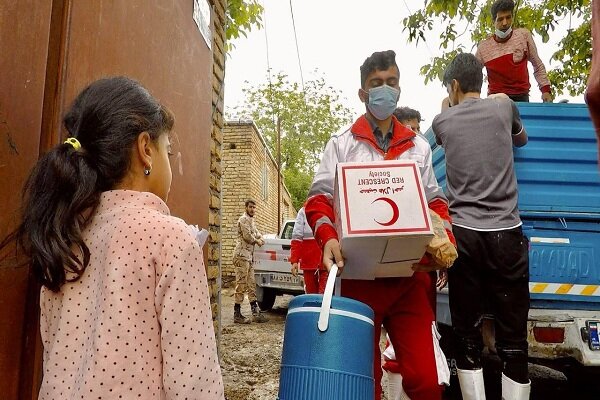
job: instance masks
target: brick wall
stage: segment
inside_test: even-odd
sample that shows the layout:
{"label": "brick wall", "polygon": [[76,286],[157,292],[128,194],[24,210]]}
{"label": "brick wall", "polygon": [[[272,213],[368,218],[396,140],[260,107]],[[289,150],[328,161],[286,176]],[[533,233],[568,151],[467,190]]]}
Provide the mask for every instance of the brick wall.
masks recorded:
{"label": "brick wall", "polygon": [[209,286],[213,319],[218,340],[220,340],[220,303],[219,299],[220,293],[220,274],[219,267],[220,253],[219,249],[221,226],[220,216],[221,200],[221,161],[223,133],[223,105],[224,97],[223,92],[225,68],[225,28],[226,18],[225,14],[226,0],[208,0],[213,9],[213,39],[212,43],[213,59],[212,121],[213,125],[211,137],[212,137],[210,149],[211,157],[210,185],[208,189],[210,194],[209,209],[209,228],[210,236],[206,247],[208,252],[207,275]]}
{"label": "brick wall", "polygon": [[[277,212],[277,165],[276,160],[267,148],[264,139],[253,122],[226,122],[224,126],[222,160],[223,165],[222,188],[223,199],[222,208],[221,235],[221,259],[222,275],[224,283],[232,282],[234,278],[234,272],[232,261],[237,232],[237,220],[244,211],[244,203],[246,199],[251,198],[257,202],[257,208],[255,216],[257,226],[261,233],[269,233],[276,234],[278,229]],[[295,218],[296,211],[293,207],[289,192],[282,180],[281,201],[281,212],[283,219]]]}

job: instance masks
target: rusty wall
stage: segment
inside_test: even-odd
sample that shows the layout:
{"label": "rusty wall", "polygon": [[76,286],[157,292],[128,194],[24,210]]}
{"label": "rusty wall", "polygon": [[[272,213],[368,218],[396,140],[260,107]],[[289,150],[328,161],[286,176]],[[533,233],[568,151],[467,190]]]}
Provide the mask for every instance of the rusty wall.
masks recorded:
{"label": "rusty wall", "polygon": [[[41,139],[40,135],[50,26],[51,0],[25,0],[17,2],[0,1],[0,238],[4,238],[16,225],[20,200],[20,191],[29,171],[39,156]],[[0,374],[0,391],[2,399],[31,398],[36,371],[33,367],[40,359],[40,349],[37,332],[37,286],[29,279],[27,266],[19,266],[13,247],[0,254]]]}
{"label": "rusty wall", "polygon": [[174,151],[181,152],[180,160],[175,160],[173,167],[173,182],[168,203],[174,215],[184,218],[187,222],[208,226],[208,196],[210,161],[212,82],[212,54],[198,30],[192,17],[194,1],[164,0],[138,0],[118,1],[103,0],[91,2],[73,1],[71,5],[66,48],[62,106],[64,110],[80,90],[90,82],[104,76],[125,75],[138,80],[157,98],[173,111],[176,117]]}

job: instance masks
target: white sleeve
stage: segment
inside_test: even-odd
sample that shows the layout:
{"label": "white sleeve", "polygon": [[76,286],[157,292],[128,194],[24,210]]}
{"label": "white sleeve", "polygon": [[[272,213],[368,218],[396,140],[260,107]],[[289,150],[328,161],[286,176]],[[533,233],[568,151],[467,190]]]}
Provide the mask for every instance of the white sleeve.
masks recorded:
{"label": "white sleeve", "polygon": [[302,241],[304,237],[304,227],[306,219],[305,211],[303,206],[298,212],[295,222],[292,234],[292,240],[297,240]]}

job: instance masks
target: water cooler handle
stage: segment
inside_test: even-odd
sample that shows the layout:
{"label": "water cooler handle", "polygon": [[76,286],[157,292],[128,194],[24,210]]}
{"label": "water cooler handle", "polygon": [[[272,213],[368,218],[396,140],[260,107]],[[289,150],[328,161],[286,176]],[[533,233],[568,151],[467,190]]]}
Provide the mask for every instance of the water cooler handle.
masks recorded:
{"label": "water cooler handle", "polygon": [[321,309],[318,321],[318,327],[319,331],[323,332],[327,330],[329,318],[331,303],[335,285],[338,269],[337,265],[333,264],[329,272],[328,278],[324,292],[322,302]]}

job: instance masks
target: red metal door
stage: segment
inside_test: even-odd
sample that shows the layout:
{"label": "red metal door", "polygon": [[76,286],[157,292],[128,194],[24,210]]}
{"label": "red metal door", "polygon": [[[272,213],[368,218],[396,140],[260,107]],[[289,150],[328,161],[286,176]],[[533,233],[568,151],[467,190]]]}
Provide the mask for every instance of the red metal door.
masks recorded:
{"label": "red metal door", "polygon": [[[6,1],[0,2],[0,237],[4,238],[16,226],[22,186],[30,169],[39,157],[41,143],[46,140],[41,136],[42,116],[51,19],[52,0],[24,0],[18,2]],[[5,399],[31,398],[39,370],[34,367],[39,363],[41,352],[38,336],[38,287],[29,277],[27,264],[22,266],[13,246],[0,254],[0,377],[0,392]]]}

